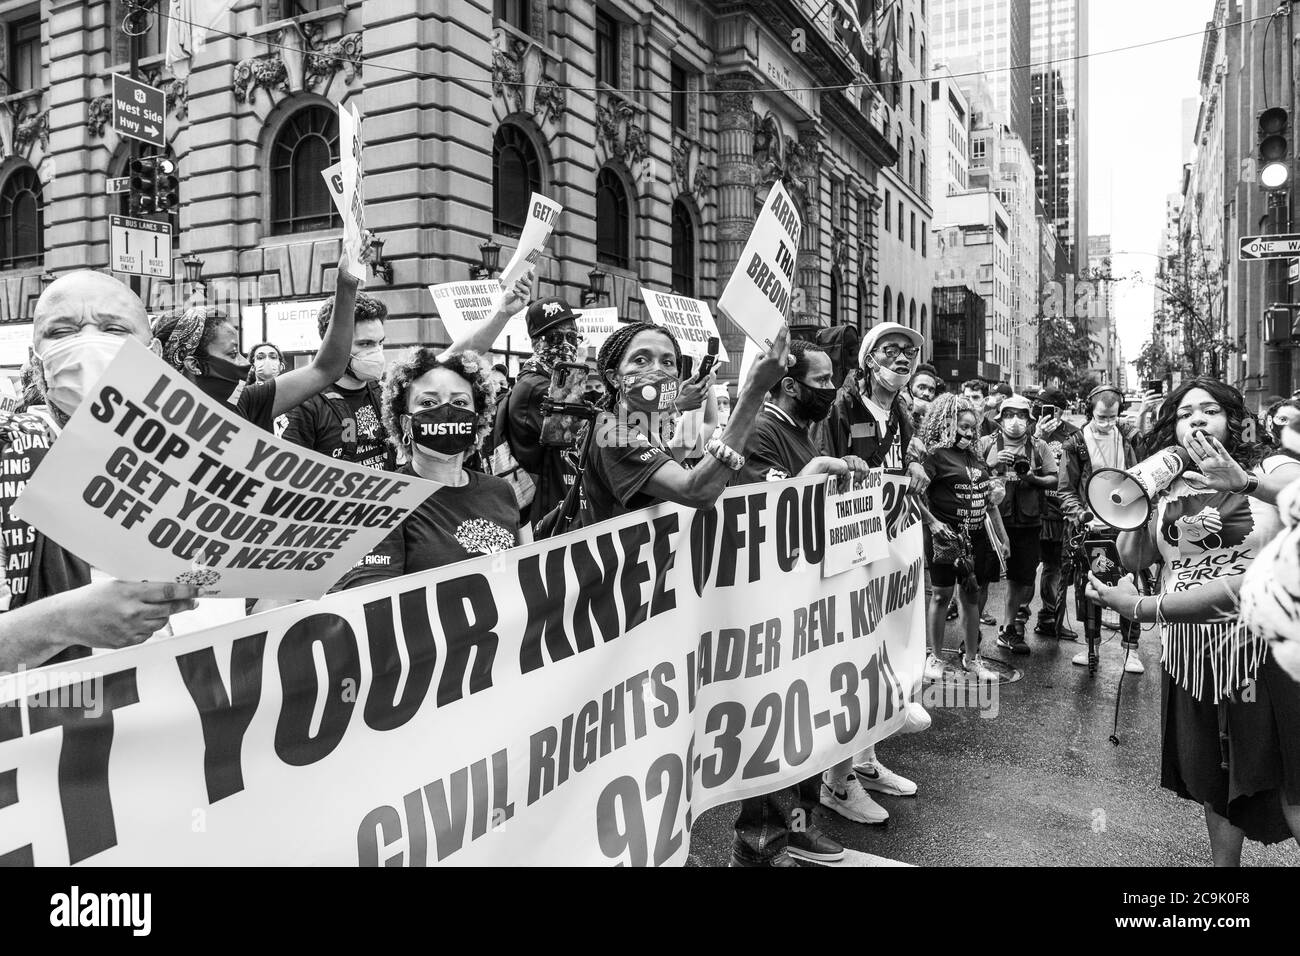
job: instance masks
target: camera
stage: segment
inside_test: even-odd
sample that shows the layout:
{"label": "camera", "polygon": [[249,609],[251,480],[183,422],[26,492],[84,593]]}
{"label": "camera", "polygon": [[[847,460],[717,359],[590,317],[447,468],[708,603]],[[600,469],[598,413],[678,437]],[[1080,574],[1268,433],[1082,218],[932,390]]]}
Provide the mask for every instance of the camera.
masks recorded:
{"label": "camera", "polygon": [[1023,457],[1019,457],[1013,462],[1012,469],[1018,477],[1026,477],[1030,472],[1030,463],[1028,459]]}
{"label": "camera", "polygon": [[544,415],[539,443],[544,446],[572,449],[576,447],[583,423],[593,421],[598,409],[588,400],[587,389],[588,368],[585,364],[560,362],[554,367],[548,395],[541,401],[541,410]]}

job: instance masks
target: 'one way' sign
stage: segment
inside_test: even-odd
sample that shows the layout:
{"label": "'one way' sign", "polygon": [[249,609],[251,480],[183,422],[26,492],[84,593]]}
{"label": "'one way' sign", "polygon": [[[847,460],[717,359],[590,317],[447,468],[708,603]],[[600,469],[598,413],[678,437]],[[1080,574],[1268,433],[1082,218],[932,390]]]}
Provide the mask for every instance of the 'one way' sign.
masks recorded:
{"label": "'one way' sign", "polygon": [[1290,258],[1300,256],[1300,234],[1281,234],[1283,235],[1246,236],[1240,237],[1239,261],[1282,258]]}

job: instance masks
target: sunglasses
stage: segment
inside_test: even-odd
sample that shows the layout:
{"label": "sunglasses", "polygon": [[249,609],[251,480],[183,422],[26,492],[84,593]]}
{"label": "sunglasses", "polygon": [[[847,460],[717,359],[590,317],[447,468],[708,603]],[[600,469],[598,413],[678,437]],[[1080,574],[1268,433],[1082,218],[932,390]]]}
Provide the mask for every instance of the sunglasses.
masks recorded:
{"label": "sunglasses", "polygon": [[582,344],[583,340],[582,333],[575,331],[553,331],[544,333],[542,337],[545,343],[552,346],[558,346],[564,344],[575,346]]}
{"label": "sunglasses", "polygon": [[896,359],[900,354],[910,359],[916,356],[920,350],[918,347],[909,345],[905,346],[889,345],[877,349],[875,354],[884,355],[888,360]]}

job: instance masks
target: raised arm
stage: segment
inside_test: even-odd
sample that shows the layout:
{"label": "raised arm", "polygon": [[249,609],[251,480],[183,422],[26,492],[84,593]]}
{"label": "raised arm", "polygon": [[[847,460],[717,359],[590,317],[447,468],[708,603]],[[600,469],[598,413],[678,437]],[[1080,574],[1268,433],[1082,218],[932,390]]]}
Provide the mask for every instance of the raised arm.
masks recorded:
{"label": "raised arm", "polygon": [[348,273],[346,253],[338,262],[335,297],[331,318],[320,348],[309,366],[283,373],[275,379],[275,399],[273,405],[273,416],[284,414],[333,385],[345,373],[351,354],[355,321],[355,303],[359,282]]}
{"label": "raised arm", "polygon": [[495,315],[487,322],[474,329],[467,335],[453,342],[439,357],[442,361],[463,351],[490,352],[497,339],[511,317],[527,305],[531,295],[532,279],[531,270],[515,282],[511,288],[507,290]]}

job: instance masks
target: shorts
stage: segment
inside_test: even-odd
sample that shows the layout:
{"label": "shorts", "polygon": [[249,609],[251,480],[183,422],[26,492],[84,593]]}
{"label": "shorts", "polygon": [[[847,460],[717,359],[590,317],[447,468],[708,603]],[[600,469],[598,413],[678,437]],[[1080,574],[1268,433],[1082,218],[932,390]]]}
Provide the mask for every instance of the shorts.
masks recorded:
{"label": "shorts", "polygon": [[1025,527],[1007,527],[1006,530],[1010,545],[1010,553],[1007,560],[1007,579],[1013,583],[1030,586],[1035,584],[1040,558],[1040,527],[1036,525]]}
{"label": "shorts", "polygon": [[[998,579],[999,567],[996,555],[988,538],[982,529],[972,534],[972,544],[973,572],[980,587],[984,587]],[[958,581],[957,565],[951,560],[942,560],[945,556],[943,547],[937,559],[930,533],[926,528],[925,537],[925,560],[933,587],[945,589],[954,587]]]}

